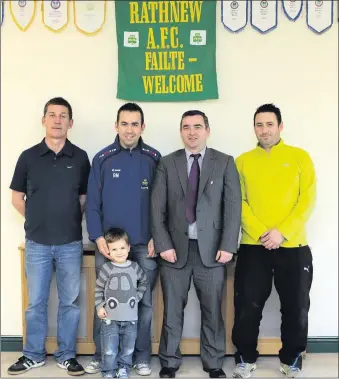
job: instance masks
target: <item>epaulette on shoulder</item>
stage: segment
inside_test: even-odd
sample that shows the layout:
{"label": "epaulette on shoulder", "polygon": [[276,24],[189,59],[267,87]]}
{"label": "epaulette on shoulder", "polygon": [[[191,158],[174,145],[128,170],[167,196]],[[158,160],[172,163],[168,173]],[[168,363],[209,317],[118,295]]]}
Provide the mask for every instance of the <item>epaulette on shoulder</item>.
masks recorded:
{"label": "epaulette on shoulder", "polygon": [[160,157],[160,153],[158,151],[147,145],[143,145],[141,148],[142,153],[149,156],[157,162],[159,161]]}
{"label": "epaulette on shoulder", "polygon": [[98,155],[99,160],[105,159],[106,158],[110,156],[116,155],[119,151],[119,149],[114,147],[115,148],[112,148],[108,150],[103,151],[103,152]]}

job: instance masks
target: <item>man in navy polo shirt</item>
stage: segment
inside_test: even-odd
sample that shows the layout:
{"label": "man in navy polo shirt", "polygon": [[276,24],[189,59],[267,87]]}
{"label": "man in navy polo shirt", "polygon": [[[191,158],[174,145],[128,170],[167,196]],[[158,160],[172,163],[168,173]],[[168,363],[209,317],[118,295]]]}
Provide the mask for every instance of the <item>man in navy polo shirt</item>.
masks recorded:
{"label": "man in navy polo shirt", "polygon": [[[150,232],[150,197],[151,187],[157,164],[160,158],[160,153],[143,142],[141,135],[145,129],[144,116],[142,109],[136,103],[127,103],[119,109],[115,126],[117,136],[113,144],[108,146],[95,155],[89,178],[86,212],[87,227],[90,240],[96,243],[97,247],[95,262],[97,275],[110,254],[104,236],[105,231],[112,227],[117,227],[123,229],[128,233],[131,245],[131,259],[137,261],[148,277],[149,285],[139,305],[138,324],[138,332],[134,355],[134,364],[138,375],[151,375],[150,361],[152,352],[151,337],[152,305],[152,292],[154,288],[157,275],[157,262],[151,258],[155,257],[153,241]],[[94,339],[96,346],[96,351],[91,362],[84,370],[88,373],[96,373],[100,371],[101,352],[100,339],[100,322],[95,311],[94,322]]]}
{"label": "man in navy polo shirt", "polygon": [[9,374],[16,375],[44,365],[46,356],[45,343],[47,332],[47,306],[54,264],[56,268],[56,278],[59,300],[57,335],[58,349],[54,355],[60,368],[65,369],[71,375],[84,375],[84,368],[76,361],[76,340],[80,314],[80,310],[77,302],[80,291],[80,276],[82,257],[82,231],[81,224],[85,203],[90,165],[87,153],[71,143],[67,138],[68,130],[73,127],[72,109],[69,103],[62,98],[53,98],[45,105],[42,123],[46,131],[45,138],[38,144],[24,151],[19,157],[10,187],[12,191],[12,204],[25,218],[26,241],[25,246],[25,268],[29,297],[29,304],[25,314],[26,326],[26,341],[21,358],[8,369]]}

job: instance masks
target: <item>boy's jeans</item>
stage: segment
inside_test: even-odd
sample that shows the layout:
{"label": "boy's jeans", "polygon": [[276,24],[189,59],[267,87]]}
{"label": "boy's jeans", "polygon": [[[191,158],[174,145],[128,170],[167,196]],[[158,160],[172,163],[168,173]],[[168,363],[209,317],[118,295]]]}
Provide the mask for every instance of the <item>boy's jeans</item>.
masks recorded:
{"label": "boy's jeans", "polygon": [[59,301],[57,324],[57,334],[58,350],[53,354],[59,363],[76,356],[76,342],[77,332],[80,315],[80,310],[77,302],[80,290],[80,279],[83,248],[82,241],[77,241],[63,245],[42,245],[30,240],[26,240],[25,249],[25,270],[27,281],[29,300],[29,304],[25,313],[26,327],[26,342],[22,353],[29,358],[38,362],[44,360],[46,355],[45,344],[48,324],[47,313],[47,307],[53,270],[53,262],[55,263],[56,271],[56,279]]}
{"label": "boy's jeans", "polygon": [[102,320],[101,333],[101,350],[102,354],[101,363],[101,370],[103,375],[110,373],[114,376],[115,370],[124,367],[129,372],[132,366],[132,360],[135,344],[137,333],[137,321],[122,321]]}

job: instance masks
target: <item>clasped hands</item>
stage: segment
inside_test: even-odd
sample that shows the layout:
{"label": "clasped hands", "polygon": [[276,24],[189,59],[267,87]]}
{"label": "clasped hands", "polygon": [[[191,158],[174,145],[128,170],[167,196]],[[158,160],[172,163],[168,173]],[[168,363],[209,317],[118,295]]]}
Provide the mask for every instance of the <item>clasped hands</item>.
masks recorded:
{"label": "clasped hands", "polygon": [[285,239],[281,232],[275,228],[273,228],[268,230],[260,236],[259,240],[266,249],[270,250],[274,249],[278,249]]}

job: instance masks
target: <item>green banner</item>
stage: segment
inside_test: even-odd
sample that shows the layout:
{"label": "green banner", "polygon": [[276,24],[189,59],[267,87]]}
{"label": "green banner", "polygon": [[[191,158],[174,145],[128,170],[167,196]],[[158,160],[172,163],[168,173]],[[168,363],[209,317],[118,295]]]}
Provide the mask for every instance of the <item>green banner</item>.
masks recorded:
{"label": "green banner", "polygon": [[134,101],[164,102],[177,101],[194,101],[218,98],[216,67],[216,0],[194,1],[182,1],[115,1],[115,8],[118,50],[118,66],[119,64],[117,98]]}

